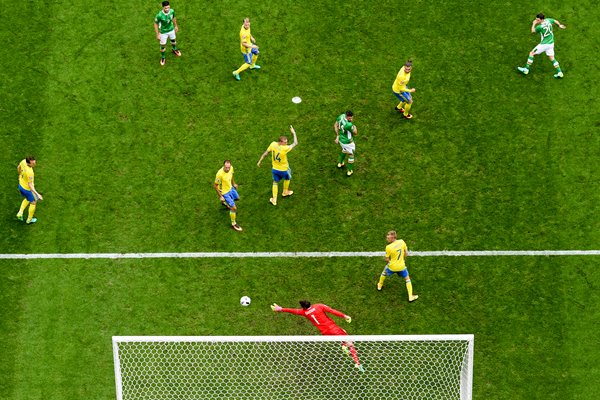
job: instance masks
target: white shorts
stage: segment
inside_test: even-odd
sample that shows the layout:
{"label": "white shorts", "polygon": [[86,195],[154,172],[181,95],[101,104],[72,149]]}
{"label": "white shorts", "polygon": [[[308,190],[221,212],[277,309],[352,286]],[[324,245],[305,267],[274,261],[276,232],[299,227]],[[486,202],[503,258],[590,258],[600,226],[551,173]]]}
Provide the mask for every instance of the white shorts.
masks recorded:
{"label": "white shorts", "polygon": [[340,142],[339,143],[340,145],[343,153],[353,155],[355,151],[355,143],[353,142],[348,144],[344,144]]}
{"label": "white shorts", "polygon": [[554,56],[554,45],[553,43],[551,44],[538,44],[533,50],[534,54],[537,55],[543,53],[544,53],[548,56]]}
{"label": "white shorts", "polygon": [[175,40],[176,38],[175,32],[173,29],[172,31],[165,33],[161,33],[160,36],[160,43],[161,45],[165,45],[167,42],[167,38],[169,38],[171,40]]}

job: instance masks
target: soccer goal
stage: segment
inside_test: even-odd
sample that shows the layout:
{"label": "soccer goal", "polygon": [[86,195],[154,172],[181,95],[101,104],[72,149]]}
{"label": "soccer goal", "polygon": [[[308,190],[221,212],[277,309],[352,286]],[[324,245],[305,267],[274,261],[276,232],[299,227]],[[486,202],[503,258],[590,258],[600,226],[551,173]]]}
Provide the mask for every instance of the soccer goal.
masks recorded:
{"label": "soccer goal", "polygon": [[[129,337],[113,336],[113,349],[117,400],[205,399],[237,400],[340,399],[461,399],[472,399],[474,335],[410,335],[368,336],[277,336],[153,337],[149,336]],[[352,343],[352,352],[348,351],[348,340]]]}

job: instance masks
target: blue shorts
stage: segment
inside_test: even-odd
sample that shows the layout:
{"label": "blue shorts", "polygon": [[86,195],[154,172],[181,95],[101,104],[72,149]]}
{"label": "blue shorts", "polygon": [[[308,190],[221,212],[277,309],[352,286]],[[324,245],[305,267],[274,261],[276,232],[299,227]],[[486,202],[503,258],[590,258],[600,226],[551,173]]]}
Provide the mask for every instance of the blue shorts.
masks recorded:
{"label": "blue shorts", "polygon": [[22,196],[26,198],[29,202],[33,202],[37,200],[36,199],[32,191],[31,191],[24,189],[20,184],[19,186],[19,190]]}
{"label": "blue shorts", "polygon": [[245,61],[248,64],[252,64],[252,59],[253,55],[258,55],[259,53],[259,51],[257,49],[253,48],[250,53],[242,53]]}
{"label": "blue shorts", "polygon": [[384,275],[386,276],[390,276],[394,274],[397,274],[403,278],[405,278],[409,276],[409,274],[407,268],[405,268],[399,271],[393,271],[387,267],[386,267],[384,271]]}
{"label": "blue shorts", "polygon": [[279,171],[281,170],[272,169],[272,171],[273,181],[278,182],[281,180],[291,180],[291,169],[287,168],[289,169],[286,171]]}
{"label": "blue shorts", "polygon": [[230,191],[222,195],[225,201],[229,207],[233,207],[235,206],[235,202],[234,201],[239,199],[239,195],[235,188],[233,186]]}
{"label": "blue shorts", "polygon": [[409,92],[404,92],[396,93],[398,92],[393,92],[396,97],[401,101],[406,102],[408,102],[412,101],[411,93]]}

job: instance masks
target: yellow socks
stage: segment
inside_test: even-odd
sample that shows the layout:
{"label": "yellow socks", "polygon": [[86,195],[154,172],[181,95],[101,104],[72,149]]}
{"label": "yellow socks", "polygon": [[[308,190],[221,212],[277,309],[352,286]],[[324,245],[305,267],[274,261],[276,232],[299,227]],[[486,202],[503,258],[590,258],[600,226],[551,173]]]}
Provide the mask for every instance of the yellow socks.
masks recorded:
{"label": "yellow socks", "polygon": [[31,221],[34,215],[36,207],[36,204],[30,204],[29,208],[28,219],[27,221]]}
{"label": "yellow socks", "polygon": [[22,216],[26,207],[30,204],[28,200],[26,199],[24,199],[21,204],[21,206],[17,215],[18,216]]}
{"label": "yellow socks", "polygon": [[404,108],[405,112],[404,113],[405,116],[408,115],[412,105],[411,103],[407,103]]}
{"label": "yellow socks", "polygon": [[382,275],[381,274],[379,279],[378,286],[378,287],[382,287],[384,282],[386,278],[386,276]]}
{"label": "yellow socks", "polygon": [[406,282],[406,286],[408,293],[408,297],[410,301],[413,297],[413,291],[412,284],[410,280],[409,280],[407,281]]}
{"label": "yellow socks", "polygon": [[283,192],[284,194],[288,192],[289,187],[290,183],[290,180],[284,180],[283,183]]}
{"label": "yellow socks", "polygon": [[237,70],[233,72],[236,74],[238,74],[247,69],[251,66],[250,65],[246,63],[245,63]]}
{"label": "yellow socks", "polygon": [[230,210],[230,217],[232,224],[236,224],[236,212],[234,212]]}
{"label": "yellow socks", "polygon": [[404,106],[405,102],[401,102],[395,107],[398,109],[402,109]]}
{"label": "yellow socks", "polygon": [[250,66],[254,67],[256,63],[256,61],[258,57],[259,56],[255,54],[254,56],[253,54],[252,61],[252,65]]}
{"label": "yellow socks", "polygon": [[278,184],[275,182],[273,182],[272,189],[272,196],[275,201],[277,201],[278,191]]}

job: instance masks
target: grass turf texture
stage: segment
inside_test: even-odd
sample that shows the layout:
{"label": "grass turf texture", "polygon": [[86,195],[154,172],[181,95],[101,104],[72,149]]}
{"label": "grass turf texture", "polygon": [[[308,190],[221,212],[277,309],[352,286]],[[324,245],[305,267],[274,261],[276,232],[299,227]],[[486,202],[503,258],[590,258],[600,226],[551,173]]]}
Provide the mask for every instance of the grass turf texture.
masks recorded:
{"label": "grass turf texture", "polygon": [[[597,30],[600,11],[590,2],[544,4],[544,12],[568,25],[557,33],[557,57],[565,72],[565,80],[553,80],[550,62],[539,55],[527,78],[515,72],[539,38],[529,33],[530,22],[539,9],[516,3],[457,2],[404,4],[401,13],[394,2],[312,2],[264,2],[254,8],[230,1],[208,6],[189,2],[173,3],[181,28],[177,39],[184,56],[177,59],[170,53],[162,69],[151,23],[160,3],[29,2],[10,3],[12,31],[29,32],[16,40],[4,34],[7,51],[1,72],[4,92],[0,104],[4,151],[0,154],[1,194],[0,252],[4,253],[59,252],[251,251],[382,250],[385,231],[396,228],[414,250],[529,249],[595,249],[600,241],[598,156],[599,101],[592,88],[599,75],[593,56],[599,48],[590,33]],[[306,322],[289,316],[267,326],[260,318],[272,318],[265,306],[272,301],[293,304],[304,294],[354,315],[351,333],[476,333],[475,398],[588,398],[598,391],[598,340],[589,337],[598,321],[597,258],[494,259],[443,259],[410,261],[416,292],[424,296],[414,308],[403,303],[404,287],[393,280],[381,295],[372,291],[383,262],[373,260],[319,260],[86,262],[72,261],[1,262],[0,267],[2,352],[9,359],[1,367],[0,395],[1,399],[112,397],[113,383],[109,340],[112,334],[315,334]],[[301,144],[290,154],[295,195],[270,207],[270,166],[255,167],[261,152],[293,123]],[[13,220],[20,201],[16,191],[15,166],[28,152],[37,155],[36,184],[45,199],[38,207],[39,224],[30,227]],[[335,168],[337,149],[331,127],[336,116],[348,107],[354,110],[358,129],[356,175],[348,179]],[[224,158],[231,158],[240,184],[239,221],[245,232],[233,233],[211,185]],[[396,103],[389,87],[407,57],[414,57],[415,120],[403,121],[392,109]],[[253,32],[261,49],[261,71],[245,71],[239,83],[230,75],[242,62],[236,40],[243,16],[251,16]],[[323,274],[307,294],[299,291],[307,274]],[[254,304],[246,311],[238,306],[239,294],[250,294]],[[207,288],[214,288],[213,302],[205,302]],[[330,292],[334,281],[345,296]],[[297,106],[289,100],[297,94],[304,100]],[[152,283],[164,285],[157,296],[152,289]],[[110,289],[110,275],[121,293]]]}

